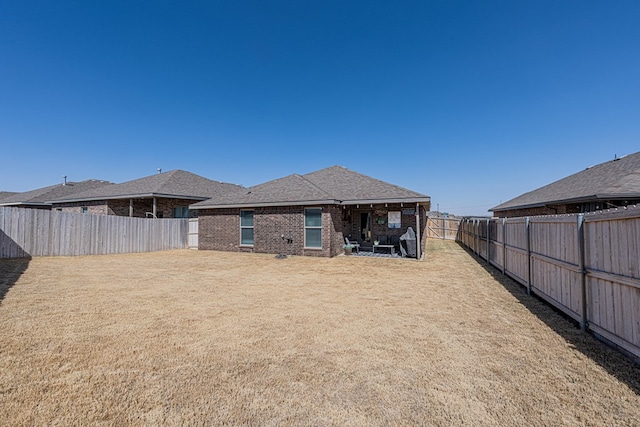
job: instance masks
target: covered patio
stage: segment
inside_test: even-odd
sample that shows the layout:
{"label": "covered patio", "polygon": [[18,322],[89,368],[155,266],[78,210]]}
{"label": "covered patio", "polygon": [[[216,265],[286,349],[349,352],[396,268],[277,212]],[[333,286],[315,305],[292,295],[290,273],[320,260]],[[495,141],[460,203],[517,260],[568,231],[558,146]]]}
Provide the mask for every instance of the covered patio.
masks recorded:
{"label": "covered patio", "polygon": [[[426,207],[420,203],[402,203],[379,202],[377,203],[359,203],[352,205],[343,205],[343,234],[348,242],[354,245],[353,254],[363,256],[392,257],[408,257],[420,259],[422,252],[419,242],[426,223]],[[403,238],[410,228],[413,233],[413,243]]]}

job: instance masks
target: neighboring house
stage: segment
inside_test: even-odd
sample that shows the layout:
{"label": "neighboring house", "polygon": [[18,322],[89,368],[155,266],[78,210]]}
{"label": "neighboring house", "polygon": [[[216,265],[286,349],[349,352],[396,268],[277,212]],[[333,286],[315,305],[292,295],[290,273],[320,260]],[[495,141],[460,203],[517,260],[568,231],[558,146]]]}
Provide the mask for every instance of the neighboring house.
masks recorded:
{"label": "neighboring house", "polygon": [[237,191],[243,188],[239,185],[210,180],[190,172],[179,170],[174,170],[118,184],[114,184],[64,197],[50,199],[55,209],[60,211],[136,217],[173,218],[187,218],[195,215],[189,210],[189,205],[196,202],[209,199],[215,199],[228,193]]}
{"label": "neighboring house", "polygon": [[615,159],[589,168],[540,188],[524,194],[490,209],[496,217],[510,217],[591,212],[599,210],[636,204],[640,203],[640,152]]}
{"label": "neighboring house", "polygon": [[62,197],[70,197],[77,193],[100,188],[107,186],[112,185],[110,182],[106,181],[92,179],[79,182],[66,182],[66,178],[64,183],[20,193],[16,193],[4,198],[0,197],[0,206],[22,207],[27,208],[49,209],[53,208],[49,200]]}
{"label": "neighboring house", "polygon": [[363,175],[340,166],[334,166],[304,175],[295,174],[271,181],[215,199],[209,200],[191,205],[191,209],[199,211],[199,249],[231,251],[242,251],[266,253],[331,257],[342,253],[346,237],[365,246],[371,246],[374,240],[396,241],[410,227],[424,236],[425,212],[430,209],[430,198],[422,194]]}

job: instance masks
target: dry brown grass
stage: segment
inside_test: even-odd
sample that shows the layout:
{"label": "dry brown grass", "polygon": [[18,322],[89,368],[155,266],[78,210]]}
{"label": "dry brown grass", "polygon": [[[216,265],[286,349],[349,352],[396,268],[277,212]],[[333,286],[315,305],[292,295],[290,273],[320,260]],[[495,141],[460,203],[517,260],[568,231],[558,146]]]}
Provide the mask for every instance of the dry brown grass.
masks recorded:
{"label": "dry brown grass", "polygon": [[269,255],[187,251],[110,256],[35,258],[21,276],[18,261],[0,261],[6,289],[15,281],[0,304],[0,425],[432,425],[640,425],[640,368],[578,329],[534,298],[526,296],[518,286],[485,268],[453,242],[430,241],[425,262],[345,257],[322,259],[299,257],[278,260]]}

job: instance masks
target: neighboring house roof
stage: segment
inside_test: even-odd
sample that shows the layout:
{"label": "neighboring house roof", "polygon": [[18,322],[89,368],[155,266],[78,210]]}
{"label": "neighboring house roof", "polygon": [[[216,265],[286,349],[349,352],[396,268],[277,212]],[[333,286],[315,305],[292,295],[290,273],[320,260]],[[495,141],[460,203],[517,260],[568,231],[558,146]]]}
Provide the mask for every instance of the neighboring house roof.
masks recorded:
{"label": "neighboring house roof", "polygon": [[106,181],[91,179],[79,182],[68,182],[65,184],[58,184],[29,191],[15,194],[0,200],[0,206],[50,206],[49,200],[57,198],[68,197],[76,193],[110,186],[114,184]]}
{"label": "neighboring house roof", "polygon": [[512,199],[489,210],[494,212],[508,210],[539,207],[552,204],[580,203],[599,200],[630,199],[640,198],[640,152],[615,159],[592,167]]}
{"label": "neighboring house roof", "polygon": [[1,200],[10,196],[12,196],[19,193],[15,192],[0,191],[0,200]]}
{"label": "neighboring house roof", "polygon": [[345,205],[361,203],[418,203],[431,201],[428,196],[361,174],[340,166],[333,166],[318,171],[303,175],[294,174],[251,187],[239,192],[231,193],[214,200],[207,200],[190,206],[194,209],[237,207],[282,206],[318,204],[340,204]]}
{"label": "neighboring house roof", "polygon": [[227,193],[243,189],[239,185],[210,180],[201,176],[182,170],[173,170],[118,184],[103,187],[75,194],[71,196],[51,199],[52,203],[62,203],[86,201],[131,198],[144,198],[157,197],[202,200],[218,197]]}

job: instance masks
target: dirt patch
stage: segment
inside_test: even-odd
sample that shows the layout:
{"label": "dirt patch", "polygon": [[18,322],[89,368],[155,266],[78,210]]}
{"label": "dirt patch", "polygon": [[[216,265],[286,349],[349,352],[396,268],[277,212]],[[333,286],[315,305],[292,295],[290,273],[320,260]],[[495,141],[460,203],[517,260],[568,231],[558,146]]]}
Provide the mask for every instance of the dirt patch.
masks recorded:
{"label": "dirt patch", "polygon": [[0,425],[155,425],[159,424],[338,425],[640,425],[640,368],[578,329],[561,316],[491,269],[486,269],[455,243],[429,240],[425,262],[347,257],[328,259],[295,257],[279,260],[270,255],[245,254],[188,250],[146,254],[80,257],[33,258],[0,303]]}

